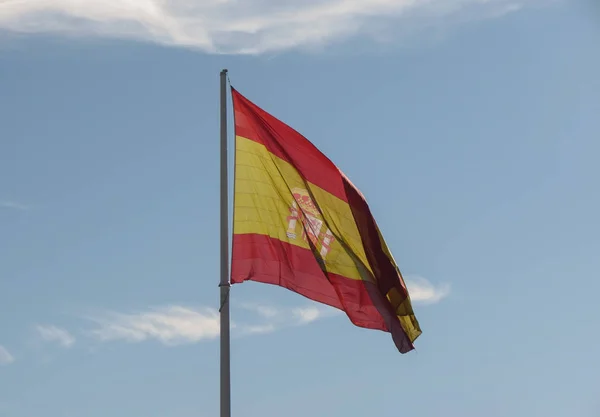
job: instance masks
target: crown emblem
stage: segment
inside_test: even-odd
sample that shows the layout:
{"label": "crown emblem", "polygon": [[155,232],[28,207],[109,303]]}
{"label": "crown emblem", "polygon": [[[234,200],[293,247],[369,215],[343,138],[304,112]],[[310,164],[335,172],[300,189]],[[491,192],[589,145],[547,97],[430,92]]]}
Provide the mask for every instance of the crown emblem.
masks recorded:
{"label": "crown emblem", "polygon": [[324,260],[330,249],[331,244],[334,240],[333,234],[327,227],[321,216],[320,212],[307,190],[298,188],[292,189],[293,199],[289,209],[290,214],[287,218],[288,226],[287,233],[287,237],[292,240],[297,239],[296,229],[299,225],[301,228],[301,237],[305,242],[309,239]]}

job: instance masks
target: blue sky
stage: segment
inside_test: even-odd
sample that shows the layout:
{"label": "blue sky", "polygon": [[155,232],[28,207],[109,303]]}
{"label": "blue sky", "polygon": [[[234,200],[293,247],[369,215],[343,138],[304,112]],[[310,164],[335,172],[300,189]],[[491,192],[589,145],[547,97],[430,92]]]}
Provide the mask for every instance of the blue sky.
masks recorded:
{"label": "blue sky", "polygon": [[333,160],[364,193],[409,284],[423,332],[411,354],[399,355],[387,333],[356,328],[343,316],[280,288],[248,283],[232,288],[232,399],[234,416],[468,416],[600,416],[599,342],[600,196],[598,192],[600,141],[600,9],[590,1],[421,1],[253,1],[243,2],[178,0],[165,5],[157,0],[72,2],[51,0],[31,2],[8,1],[0,5],[0,417],[205,417],[218,413],[218,94],[219,69],[228,67],[233,85],[254,102],[301,131]]}

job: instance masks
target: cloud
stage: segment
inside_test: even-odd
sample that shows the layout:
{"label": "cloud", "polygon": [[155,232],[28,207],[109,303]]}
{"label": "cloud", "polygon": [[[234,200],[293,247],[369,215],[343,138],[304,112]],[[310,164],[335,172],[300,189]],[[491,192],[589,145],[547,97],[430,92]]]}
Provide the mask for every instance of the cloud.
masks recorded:
{"label": "cloud", "polygon": [[[115,341],[138,342],[156,340],[168,346],[172,346],[215,339],[219,337],[220,331],[219,312],[213,308],[194,308],[178,305],[170,305],[136,312],[124,313],[111,311],[85,317],[95,325],[85,333],[102,342]],[[278,307],[263,303],[244,303],[232,305],[234,319],[231,323],[233,336],[246,336],[270,333],[288,327],[307,325],[321,319],[343,314],[340,310],[321,304],[313,302],[302,306],[290,307]],[[405,279],[413,301],[429,304],[438,302],[449,294],[449,285],[434,285],[422,277],[415,276]],[[75,339],[67,332],[54,326],[38,326],[37,330],[45,340],[54,340],[67,347],[73,344]],[[235,310],[246,310],[238,316],[244,318],[239,323],[235,317],[239,314]]]}
{"label": "cloud", "polygon": [[0,346],[0,366],[2,365],[6,365],[11,364],[15,360],[14,358],[6,348],[1,345]]}
{"label": "cloud", "polygon": [[253,311],[263,317],[269,319],[273,318],[281,314],[280,310],[272,306],[262,304],[242,303],[241,308],[248,310]]}
{"label": "cloud", "polygon": [[318,319],[321,315],[321,311],[316,307],[310,306],[312,307],[299,308],[293,310],[294,316],[298,319],[299,323],[306,324],[310,323]]}
{"label": "cloud", "polygon": [[67,348],[71,347],[75,342],[75,337],[71,335],[68,331],[52,325],[48,326],[36,325],[36,330],[39,335],[44,341],[51,342],[57,342],[61,346]]}
{"label": "cloud", "polygon": [[242,304],[242,308],[248,310],[253,311],[263,318],[272,327],[277,328],[301,325],[308,324],[322,318],[330,317],[336,315],[341,314],[341,311],[322,304],[313,303],[300,307],[294,307],[288,308],[276,307],[263,304]]}
{"label": "cloud", "polygon": [[123,340],[130,342],[139,342],[151,339],[157,340],[166,345],[176,345],[214,339],[219,336],[219,315],[217,310],[210,308],[205,308],[197,310],[181,306],[174,305],[165,307],[152,309],[148,311],[135,313],[121,313],[111,312],[95,317],[87,317],[97,325],[89,334],[101,341]]}
{"label": "cloud", "polygon": [[554,1],[550,0],[247,0],[241,1],[223,0],[4,0],[0,4],[0,29],[21,33],[50,33],[71,36],[89,36],[134,39],[198,49],[213,53],[259,53],[325,45],[354,36],[369,36],[375,38],[388,31],[415,25],[425,27],[431,19],[446,20],[457,14],[468,15],[470,19],[494,17],[516,10],[529,3]]}
{"label": "cloud", "polygon": [[252,335],[271,333],[277,330],[277,327],[273,324],[265,324],[261,325],[246,325],[239,328],[238,332],[241,336]]}
{"label": "cloud", "polygon": [[[0,208],[16,210],[21,211],[25,211],[30,210],[31,206],[22,203],[10,200],[2,200],[4,201],[0,201]],[[1,11],[0,14],[1,16]]]}
{"label": "cloud", "polygon": [[441,284],[437,286],[434,285],[424,278],[417,276],[409,276],[404,279],[412,301],[416,303],[429,304],[437,303],[450,294],[450,284]]}
{"label": "cloud", "polygon": [[[86,333],[101,342],[115,341],[138,342],[150,340],[156,340],[168,346],[172,346],[215,339],[219,336],[220,331],[219,314],[217,310],[212,308],[193,308],[176,305],[172,305],[139,312],[131,313],[107,312],[85,318],[94,323],[94,327]],[[279,308],[263,304],[242,304],[238,308],[255,313],[253,318],[244,313],[244,322],[231,321],[232,335],[245,336],[270,333],[285,327],[296,326],[311,323],[318,319],[338,314],[338,310],[324,306],[316,305],[288,308]]]}
{"label": "cloud", "polygon": [[292,313],[296,319],[298,324],[302,325],[304,324],[308,324],[320,319],[337,315],[342,314],[340,310],[332,308],[327,306],[315,304],[315,305],[308,306],[300,308],[296,308],[292,309]]}

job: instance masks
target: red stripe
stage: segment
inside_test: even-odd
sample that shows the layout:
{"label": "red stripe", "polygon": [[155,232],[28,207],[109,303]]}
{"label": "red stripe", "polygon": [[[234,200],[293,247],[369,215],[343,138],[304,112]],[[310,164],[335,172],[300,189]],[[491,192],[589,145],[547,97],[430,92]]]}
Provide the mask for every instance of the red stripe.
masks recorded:
{"label": "red stripe", "polygon": [[294,166],[304,179],[343,200],[347,201],[343,182],[338,168],[307,139],[295,130],[260,108],[232,88],[236,135],[243,137],[262,144],[273,154]]}
{"label": "red stripe", "polygon": [[336,274],[324,273],[310,250],[275,239],[268,236],[255,234],[237,234],[233,236],[232,283],[241,283],[248,280],[281,286],[300,294],[312,300],[343,310],[354,324],[360,327],[388,331],[383,318],[371,300],[372,293],[365,285],[364,281],[350,279]]}

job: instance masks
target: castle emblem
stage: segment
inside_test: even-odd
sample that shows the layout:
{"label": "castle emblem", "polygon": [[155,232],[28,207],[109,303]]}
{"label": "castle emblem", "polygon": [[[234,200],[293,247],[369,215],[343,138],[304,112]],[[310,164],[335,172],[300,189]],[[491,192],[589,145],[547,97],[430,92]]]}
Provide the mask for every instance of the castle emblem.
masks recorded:
{"label": "castle emblem", "polygon": [[305,242],[309,239],[314,246],[319,252],[323,260],[329,252],[331,244],[334,240],[334,236],[326,226],[317,208],[307,190],[298,188],[294,188],[292,191],[294,199],[290,207],[290,214],[287,218],[288,223],[287,236],[290,239],[297,239],[296,229],[299,225],[301,228],[301,237]]}

